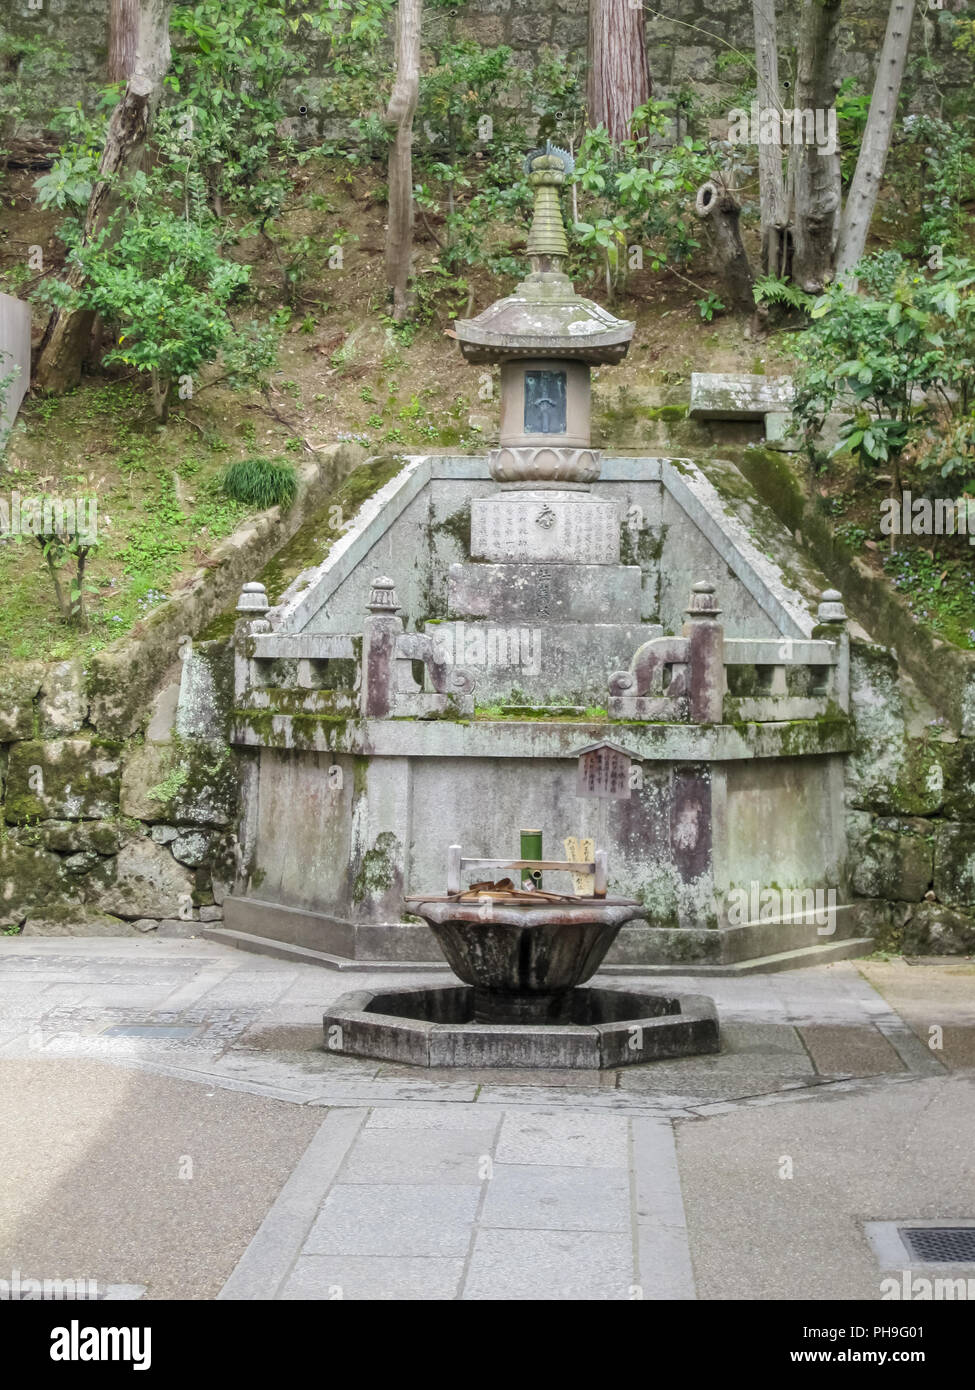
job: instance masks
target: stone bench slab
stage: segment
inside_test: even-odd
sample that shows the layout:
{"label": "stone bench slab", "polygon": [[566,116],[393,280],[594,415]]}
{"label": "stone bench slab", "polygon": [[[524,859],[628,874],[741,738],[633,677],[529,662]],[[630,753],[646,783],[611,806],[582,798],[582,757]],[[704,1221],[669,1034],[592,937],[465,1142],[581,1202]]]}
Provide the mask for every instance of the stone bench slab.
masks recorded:
{"label": "stone bench slab", "polygon": [[741,421],[762,421],[767,414],[789,412],[794,392],[793,380],[791,376],[773,377],[757,374],[691,373],[690,418]]}

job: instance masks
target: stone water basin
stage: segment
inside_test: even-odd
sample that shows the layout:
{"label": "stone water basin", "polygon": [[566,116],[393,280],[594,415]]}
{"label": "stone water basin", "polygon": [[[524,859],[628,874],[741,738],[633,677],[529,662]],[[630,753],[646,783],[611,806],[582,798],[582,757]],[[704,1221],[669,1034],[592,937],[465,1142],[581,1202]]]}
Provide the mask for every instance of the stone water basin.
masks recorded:
{"label": "stone water basin", "polygon": [[488,898],[475,903],[418,896],[406,898],[407,909],[427,922],[456,976],[473,989],[473,1021],[483,1023],[564,1023],[571,1020],[571,991],[594,976],[624,922],[646,918],[641,902],[623,898],[576,898],[571,904],[510,902]]}
{"label": "stone water basin", "polygon": [[715,1052],[719,1049],[718,1021],[713,1002],[706,997],[627,988],[587,987],[624,922],[645,917],[641,903],[625,898],[576,898],[538,904],[490,899],[475,901],[417,895],[405,899],[408,911],[426,920],[462,985],[360,991],[340,997],[323,1017],[326,1050],[424,1066],[533,1069],[618,1067],[663,1058]]}

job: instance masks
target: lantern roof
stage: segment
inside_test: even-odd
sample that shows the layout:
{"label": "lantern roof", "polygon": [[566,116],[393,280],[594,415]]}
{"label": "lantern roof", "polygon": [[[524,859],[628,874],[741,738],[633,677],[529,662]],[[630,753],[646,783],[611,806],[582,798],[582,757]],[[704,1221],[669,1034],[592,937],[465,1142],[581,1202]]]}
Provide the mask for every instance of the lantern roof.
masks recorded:
{"label": "lantern roof", "polygon": [[455,329],[464,358],[473,363],[494,363],[519,358],[552,358],[581,360],[591,364],[612,364],[624,359],[634,332],[634,323],[617,318],[596,303],[577,294],[562,265],[569,252],[558,192],[575,165],[570,154],[547,141],[545,147],[531,152],[524,163],[535,197],[533,220],[527,246],[532,271],[509,296],[497,301],[473,319],[456,321]]}

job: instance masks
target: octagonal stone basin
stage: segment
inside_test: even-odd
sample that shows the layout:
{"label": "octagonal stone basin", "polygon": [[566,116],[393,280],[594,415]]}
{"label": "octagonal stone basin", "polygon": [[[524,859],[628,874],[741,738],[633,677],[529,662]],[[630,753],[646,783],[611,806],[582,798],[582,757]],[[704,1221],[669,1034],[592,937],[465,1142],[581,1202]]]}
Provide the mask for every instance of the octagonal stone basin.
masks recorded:
{"label": "octagonal stone basin", "polygon": [[566,905],[551,902],[537,905],[489,899],[477,902],[448,901],[417,895],[405,899],[409,911],[427,921],[455,975],[473,989],[472,1022],[494,1024],[560,1024],[572,1022],[572,992],[597,971],[624,922],[646,916],[641,902],[614,897],[581,899]]}
{"label": "octagonal stone basin", "polygon": [[325,1050],[332,1052],[428,1067],[535,1069],[541,1070],[617,1068],[664,1059],[714,1053],[719,1050],[719,1025],[713,1002],[706,997],[628,988],[586,986],[570,991],[564,1023],[479,1024],[473,1017],[474,989],[465,985],[366,990],[344,995],[329,1006],[323,1017]]}

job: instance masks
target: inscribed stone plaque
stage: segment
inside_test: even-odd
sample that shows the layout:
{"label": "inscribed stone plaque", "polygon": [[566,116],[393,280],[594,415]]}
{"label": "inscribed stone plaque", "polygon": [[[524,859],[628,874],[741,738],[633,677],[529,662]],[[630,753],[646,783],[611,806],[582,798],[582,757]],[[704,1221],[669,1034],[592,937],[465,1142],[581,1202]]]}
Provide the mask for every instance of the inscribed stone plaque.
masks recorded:
{"label": "inscribed stone plaque", "polygon": [[525,372],[525,395],[524,428],[526,434],[564,434],[566,430],[566,372],[546,370],[533,370]]}
{"label": "inscribed stone plaque", "polygon": [[617,504],[599,499],[526,491],[473,499],[471,506],[471,556],[472,560],[573,562],[587,564],[618,564],[620,553],[620,524]]}

